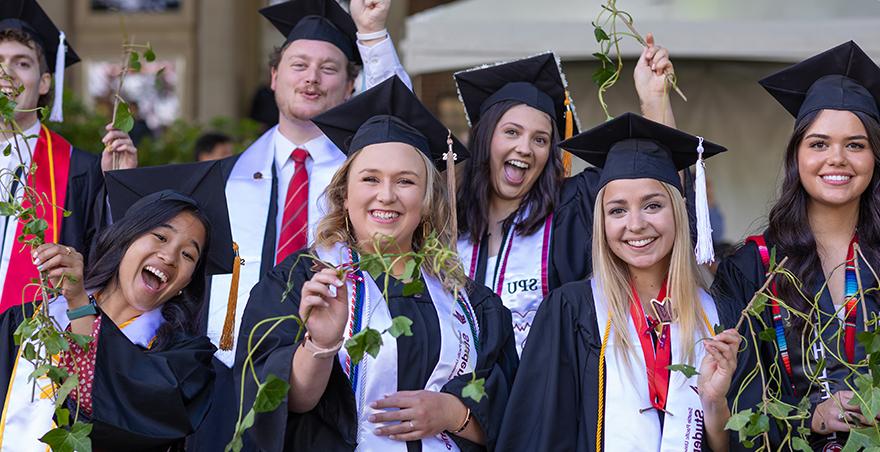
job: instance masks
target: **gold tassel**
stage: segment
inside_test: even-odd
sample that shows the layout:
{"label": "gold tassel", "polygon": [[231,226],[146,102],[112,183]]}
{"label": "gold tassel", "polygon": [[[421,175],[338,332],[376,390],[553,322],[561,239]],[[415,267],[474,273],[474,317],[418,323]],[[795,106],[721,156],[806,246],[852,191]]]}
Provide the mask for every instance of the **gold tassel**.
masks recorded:
{"label": "gold tassel", "polygon": [[233,345],[233,338],[239,281],[241,261],[239,255],[239,247],[237,243],[233,242],[234,259],[231,284],[227,306],[227,310],[219,345],[220,349],[226,351],[231,350]]}
{"label": "gold tassel", "polygon": [[451,221],[451,228],[453,240],[457,240],[457,217],[456,194],[456,184],[455,161],[457,157],[453,151],[453,141],[451,132],[448,128],[447,144],[448,150],[443,159],[446,161],[447,184]]}
{"label": "gold tassel", "polygon": [[[566,90],[564,103],[565,107],[565,128],[564,139],[572,138],[573,134],[574,122],[571,106],[571,100],[568,91]],[[571,166],[572,164],[571,155],[568,151],[563,151],[563,164],[565,177],[569,177],[571,174]]]}

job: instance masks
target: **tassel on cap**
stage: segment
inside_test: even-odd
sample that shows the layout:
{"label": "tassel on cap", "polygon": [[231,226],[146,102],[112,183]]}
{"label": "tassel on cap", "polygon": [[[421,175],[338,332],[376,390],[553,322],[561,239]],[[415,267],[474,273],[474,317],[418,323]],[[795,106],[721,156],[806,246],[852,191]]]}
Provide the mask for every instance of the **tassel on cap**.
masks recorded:
{"label": "tassel on cap", "polygon": [[233,242],[234,259],[232,275],[226,315],[219,344],[219,348],[225,351],[232,350],[233,344],[233,337],[237,304],[237,296],[239,285],[239,281],[241,261],[239,254],[239,248],[237,243]]}
{"label": "tassel on cap", "polygon": [[65,38],[65,34],[62,30],[59,35],[59,42],[56,54],[54,81],[54,98],[49,120],[53,122],[63,122],[63,94],[64,84],[65,62],[66,51]]}
{"label": "tassel on cap", "polygon": [[448,150],[444,157],[446,164],[447,185],[450,209],[451,225],[453,235],[451,237],[458,239],[457,223],[456,186],[455,160],[458,158],[453,149],[453,141],[451,132],[448,128],[447,144]]}
{"label": "tassel on cap", "polygon": [[696,259],[698,264],[707,264],[714,261],[714,247],[712,239],[712,227],[709,212],[705,167],[705,163],[703,157],[703,138],[698,136],[699,143],[697,147],[698,159],[696,165],[695,192],[695,201],[697,232],[697,243],[695,249]]}
{"label": "tassel on cap", "polygon": [[[571,99],[568,91],[566,91],[564,103],[565,107],[565,124],[564,139],[568,139],[572,137],[574,128],[573,118],[573,114],[571,106]],[[570,153],[566,151],[563,151],[563,165],[565,173],[565,177],[569,177],[571,174],[571,170],[572,162]]]}

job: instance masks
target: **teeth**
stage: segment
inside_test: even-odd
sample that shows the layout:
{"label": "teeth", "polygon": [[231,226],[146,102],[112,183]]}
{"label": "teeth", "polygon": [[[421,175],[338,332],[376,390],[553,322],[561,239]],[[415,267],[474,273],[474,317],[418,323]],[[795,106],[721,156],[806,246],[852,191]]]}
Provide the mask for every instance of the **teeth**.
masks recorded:
{"label": "teeth", "polygon": [[163,272],[156,268],[151,266],[146,266],[145,269],[146,270],[155,275],[160,279],[160,281],[164,283],[167,282],[167,277]]}
{"label": "teeth", "polygon": [[510,166],[512,166],[523,169],[527,169],[531,166],[527,163],[519,160],[510,160],[505,163],[512,165]]}
{"label": "teeth", "polygon": [[647,238],[649,239],[633,240],[626,241],[627,244],[634,247],[642,247],[647,245],[654,241],[657,238]]}
{"label": "teeth", "polygon": [[371,212],[372,216],[382,219],[390,219],[395,218],[399,216],[399,213],[395,212],[387,211],[381,211],[375,210]]}
{"label": "teeth", "polygon": [[848,181],[851,177],[852,176],[842,175],[827,175],[821,177],[825,180],[832,181],[840,181],[838,182]]}

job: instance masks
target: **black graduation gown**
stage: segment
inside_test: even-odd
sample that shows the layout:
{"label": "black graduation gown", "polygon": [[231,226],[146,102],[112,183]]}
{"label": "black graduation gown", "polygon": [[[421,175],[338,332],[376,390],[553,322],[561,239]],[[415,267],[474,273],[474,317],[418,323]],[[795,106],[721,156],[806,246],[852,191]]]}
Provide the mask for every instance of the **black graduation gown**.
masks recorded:
{"label": "black graduation gown", "polygon": [[[746,243],[734,254],[720,263],[711,291],[717,302],[720,321],[726,327],[734,327],[741,313],[756,291],[764,284],[766,271],[756,244]],[[783,401],[796,406],[807,393],[809,384],[802,365],[804,353],[812,357],[811,350],[801,350],[801,334],[786,325],[785,332],[793,374],[794,390],[780,358],[778,362],[782,377],[782,389],[772,383],[774,391],[781,391]],[[771,365],[777,354],[776,342],[759,341],[759,352],[755,352],[747,322],[741,328],[746,344],[738,356],[737,369],[732,382],[729,400],[731,405],[745,377],[757,364],[759,358],[766,369]],[[844,381],[849,372],[845,365],[826,352],[826,368],[830,382],[831,393],[848,389]],[[739,400],[739,410],[757,407],[761,402],[763,386],[758,378],[745,388]],[[833,321],[823,334],[823,342],[836,347],[838,330],[840,339],[839,355],[844,356],[841,325]],[[836,317],[835,309],[830,295],[826,289],[819,301],[823,325]],[[774,448],[778,447],[784,435],[775,422],[770,422],[770,441]],[[880,300],[875,292],[865,295],[867,312],[877,312],[880,308]],[[870,271],[862,264],[860,274],[864,288],[877,285]],[[811,296],[819,292],[824,281],[805,282],[804,292]],[[818,386],[809,391],[811,412],[822,399]],[[821,450],[827,440],[822,435],[812,435],[809,440],[814,448]],[[866,357],[863,347],[857,340],[855,350],[856,362]],[[763,321],[769,326],[774,326],[769,305],[763,314]],[[857,309],[857,330],[862,331],[863,311],[860,305]],[[733,449],[745,449],[733,435],[731,443]],[[846,435],[838,434],[838,443],[846,443]],[[781,260],[784,254],[777,250],[777,259]],[[782,307],[784,320],[789,315]],[[763,441],[759,438],[756,442],[757,447]],[[804,426],[811,426],[808,419]]]}
{"label": "black graduation gown", "polygon": [[[255,425],[248,433],[261,451],[350,451],[356,448],[356,406],[350,382],[338,361],[334,360],[333,369],[326,389],[317,406],[310,412],[299,414],[288,412],[286,399],[274,412],[257,415]],[[494,443],[518,361],[512,328],[511,316],[498,297],[481,285],[471,284],[468,294],[480,327],[480,350],[476,367],[477,378],[486,378],[486,396],[478,403],[470,399],[461,399],[486,432],[490,450]],[[436,313],[427,292],[410,297],[403,297],[401,284],[391,284],[389,290],[389,306],[392,316],[405,315],[413,321],[413,336],[397,338],[399,361],[407,363],[399,367],[398,382],[399,390],[414,390],[423,388],[438,359],[440,343],[440,333]],[[244,345],[254,325],[261,320],[270,317],[297,313],[301,285],[312,277],[311,260],[304,258],[295,263],[300,253],[295,253],[266,275],[252,291],[243,319],[238,341]],[[267,336],[254,355],[255,369],[262,380],[272,374],[284,379],[289,378],[293,354],[300,344],[294,342],[298,325],[293,321],[284,323]],[[470,373],[448,382],[441,390],[460,398],[461,391],[471,378]],[[235,371],[236,387],[239,387],[242,366],[247,353],[246,347],[239,346],[237,353]],[[249,376],[245,386],[245,407],[252,407],[256,388]],[[461,451],[478,451],[486,448],[452,435]],[[285,301],[280,301],[291,271],[293,288]],[[408,451],[421,451],[421,442],[409,442]]]}
{"label": "black graduation gown", "polygon": [[[92,393],[92,417],[80,413],[81,419],[94,425],[90,436],[95,450],[166,451],[171,446],[179,443],[201,423],[211,403],[213,372],[210,363],[215,348],[206,337],[181,334],[174,338],[170,347],[162,351],[147,351],[129,341],[107,316],[103,316],[97,351]],[[23,312],[21,307],[11,308],[0,316],[0,382],[5,398],[18,348],[14,345],[13,334],[25,315],[32,315],[32,304],[27,304]],[[68,401],[72,412],[76,405]]]}

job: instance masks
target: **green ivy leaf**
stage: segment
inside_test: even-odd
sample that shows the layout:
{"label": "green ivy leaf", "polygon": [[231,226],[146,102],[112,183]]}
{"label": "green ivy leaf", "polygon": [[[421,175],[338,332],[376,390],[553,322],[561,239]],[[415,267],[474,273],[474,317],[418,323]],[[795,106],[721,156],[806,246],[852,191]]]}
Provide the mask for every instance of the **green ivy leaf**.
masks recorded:
{"label": "green ivy leaf", "polygon": [[64,369],[60,367],[55,366],[51,366],[48,370],[47,375],[54,383],[59,383],[68,378],[70,374]]}
{"label": "green ivy leaf", "polygon": [[20,346],[24,341],[26,339],[30,338],[36,330],[38,324],[38,320],[34,318],[30,318],[22,322],[18,327],[14,333],[14,340],[16,345]]}
{"label": "green ivy leaf", "polygon": [[42,236],[48,228],[48,223],[41,218],[37,218],[32,221],[27,222],[27,223],[23,228],[23,233],[27,235],[31,235]]}
{"label": "green ivy leaf", "polygon": [[255,418],[255,410],[251,409],[243,419],[241,423],[238,426],[231,441],[227,445],[224,450],[224,452],[240,452],[243,447],[243,441],[242,439],[245,431],[253,426]]}
{"label": "green ivy leaf", "polygon": [[614,67],[614,64],[608,55],[604,53],[600,52],[596,52],[591,54],[602,64],[603,68],[609,68]]}
{"label": "green ivy leaf", "polygon": [[416,260],[412,259],[407,261],[405,265],[404,271],[401,276],[400,280],[407,283],[412,282],[416,268]]}
{"label": "green ivy leaf", "polygon": [[822,372],[824,370],[826,363],[824,356],[820,358],[820,359],[816,365],[810,377],[811,380],[815,381]]}
{"label": "green ivy leaf", "polygon": [[13,216],[15,213],[15,205],[11,202],[0,202],[0,216]]}
{"label": "green ivy leaf", "polygon": [[777,400],[771,400],[767,405],[767,412],[773,417],[777,419],[782,419],[788,416],[794,407]]}
{"label": "green ivy leaf", "polygon": [[771,271],[775,270],[777,262],[776,261],[776,248],[777,247],[773,246],[770,251],[769,262],[769,268]]}
{"label": "green ivy leaf", "polygon": [[48,373],[51,366],[48,364],[44,364],[35,368],[28,377],[28,381],[31,381],[35,379],[40,378],[44,376]]}
{"label": "green ivy leaf", "polygon": [[761,315],[765,309],[769,299],[764,293],[759,293],[755,299],[749,311],[751,315],[756,317]]}
{"label": "green ivy leaf", "polygon": [[715,335],[721,334],[724,330],[725,332],[725,328],[719,324],[714,324],[713,327],[713,331]]}
{"label": "green ivy leaf", "polygon": [[864,427],[866,428],[852,429],[850,430],[849,437],[842,451],[845,452],[853,452],[875,448],[880,444],[880,434],[875,427]]}
{"label": "green ivy leaf", "polygon": [[156,57],[155,53],[151,46],[148,43],[148,47],[145,51],[144,54],[144,58],[147,62],[151,62],[155,61]]}
{"label": "green ivy leaf", "polygon": [[2,155],[7,157],[11,155],[12,149],[12,145],[10,144],[12,143],[8,144],[3,148]]}
{"label": "green ivy leaf", "polygon": [[55,405],[56,409],[62,405],[65,401],[70,393],[77,388],[78,384],[78,377],[75,375],[70,375],[59,388],[57,392],[57,398],[55,401]]}
{"label": "green ivy leaf", "polygon": [[26,359],[30,361],[34,361],[36,358],[36,350],[33,344],[29,342],[25,345],[25,347],[23,351],[23,355]]}
{"label": "green ivy leaf", "polygon": [[93,339],[90,335],[83,335],[72,333],[68,333],[68,337],[76,343],[79,347],[85,349],[83,350],[88,350],[88,346],[89,346]]}
{"label": "green ivy leaf", "polygon": [[50,446],[53,452],[92,452],[91,442],[89,436],[93,425],[84,423],[76,423],[69,430],[59,427],[50,431],[43,436],[40,441]]}
{"label": "green ivy leaf", "polygon": [[412,336],[413,334],[411,328],[413,321],[408,318],[404,316],[397,316],[392,319],[392,325],[388,328],[388,332],[395,338],[396,338],[402,335],[407,336]]}
{"label": "green ivy leaf", "polygon": [[769,327],[759,332],[757,336],[759,340],[775,343],[776,339],[776,333],[774,328]]}
{"label": "green ivy leaf", "polygon": [[274,411],[285,399],[290,387],[288,382],[279,378],[274,375],[270,374],[264,383],[260,383],[254,403],[253,410],[258,413]]}
{"label": "green ivy leaf", "polygon": [[57,425],[62,426],[68,426],[70,419],[70,411],[66,408],[57,408],[55,411],[55,418]]}
{"label": "green ivy leaf", "polygon": [[0,95],[0,115],[4,120],[4,122],[11,123],[15,116],[15,110],[17,106],[17,103],[4,95]]}
{"label": "green ivy leaf", "polygon": [[485,388],[485,381],[484,377],[479,379],[472,379],[462,390],[461,394],[463,398],[470,398],[478,403],[484,397],[486,397]]}
{"label": "green ivy leaf", "polygon": [[769,417],[761,413],[757,412],[750,415],[748,424],[741,430],[741,433],[748,437],[753,437],[769,431]]}
{"label": "green ivy leaf", "polygon": [[120,102],[117,108],[117,112],[113,127],[128,134],[132,129],[134,125],[134,119],[130,111],[128,104],[124,102]]}
{"label": "green ivy leaf", "polygon": [[880,334],[874,331],[865,331],[857,334],[857,339],[859,343],[863,345],[867,354],[872,354],[880,352]]}
{"label": "green ivy leaf", "polygon": [[366,328],[351,337],[345,344],[346,349],[351,359],[353,365],[357,365],[367,353],[376,358],[383,343],[380,332],[371,328]]}
{"label": "green ivy leaf", "polygon": [[51,111],[48,107],[44,106],[38,109],[38,113],[40,117],[42,122],[47,122],[51,113]]}
{"label": "green ivy leaf", "polygon": [[72,215],[72,211],[67,210],[63,210],[63,217],[66,218],[70,217]]}
{"label": "green ivy leaf", "polygon": [[141,70],[141,64],[139,60],[139,54],[133,51],[129,53],[129,64],[128,62],[129,67],[132,71],[136,72]]}
{"label": "green ivy leaf", "polygon": [[791,444],[792,449],[795,451],[808,452],[814,451],[807,441],[800,437],[796,436],[792,437]]}
{"label": "green ivy leaf", "polygon": [[606,32],[599,26],[594,24],[594,36],[597,42],[599,43],[610,40],[610,39]]}
{"label": "green ivy leaf", "polygon": [[665,367],[672,372],[681,372],[686,378],[690,378],[694,376],[699,374],[695,367],[685,364],[673,364]]}
{"label": "green ivy leaf", "polygon": [[614,76],[616,72],[610,68],[604,67],[600,67],[593,73],[592,78],[593,82],[598,86],[604,85],[610,78]]}
{"label": "green ivy leaf", "polygon": [[69,349],[69,344],[61,334],[55,330],[49,331],[49,328],[43,328],[38,334],[39,339],[42,341],[48,355],[52,356]]}
{"label": "green ivy leaf", "polygon": [[418,279],[404,285],[403,290],[403,297],[410,297],[414,295],[423,293],[425,290],[425,283],[420,279]]}
{"label": "green ivy leaf", "polygon": [[752,411],[750,408],[749,410],[741,411],[736,413],[731,416],[726,424],[725,429],[739,432],[748,424]]}

